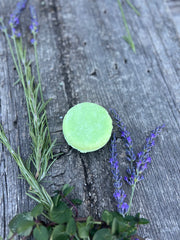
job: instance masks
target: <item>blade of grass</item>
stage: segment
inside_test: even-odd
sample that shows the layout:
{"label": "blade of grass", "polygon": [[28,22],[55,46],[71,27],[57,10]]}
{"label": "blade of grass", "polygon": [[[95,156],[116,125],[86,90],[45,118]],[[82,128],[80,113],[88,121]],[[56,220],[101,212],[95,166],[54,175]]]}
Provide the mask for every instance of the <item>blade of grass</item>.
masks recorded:
{"label": "blade of grass", "polygon": [[126,30],[127,36],[124,37],[124,40],[129,44],[133,51],[134,52],[136,52],[135,46],[132,38],[130,32],[127,22],[127,20],[126,20],[122,5],[120,1],[121,0],[117,0],[118,2],[118,3],[121,13],[124,25]]}
{"label": "blade of grass", "polygon": [[127,3],[133,10],[139,17],[140,15],[140,13],[129,0],[125,0]]}

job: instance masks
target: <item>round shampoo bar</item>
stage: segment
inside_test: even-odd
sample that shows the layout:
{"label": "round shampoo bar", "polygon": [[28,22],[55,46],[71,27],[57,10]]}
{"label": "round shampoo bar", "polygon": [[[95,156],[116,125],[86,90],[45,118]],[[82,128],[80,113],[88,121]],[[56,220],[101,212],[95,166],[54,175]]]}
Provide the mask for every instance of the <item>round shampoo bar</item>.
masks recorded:
{"label": "round shampoo bar", "polygon": [[83,153],[95,151],[103,147],[107,143],[110,138],[112,131],[112,120],[106,109],[101,106],[94,103],[85,102],[76,105],[69,110],[65,116],[63,122],[63,133],[66,140],[68,144],[79,151]]}

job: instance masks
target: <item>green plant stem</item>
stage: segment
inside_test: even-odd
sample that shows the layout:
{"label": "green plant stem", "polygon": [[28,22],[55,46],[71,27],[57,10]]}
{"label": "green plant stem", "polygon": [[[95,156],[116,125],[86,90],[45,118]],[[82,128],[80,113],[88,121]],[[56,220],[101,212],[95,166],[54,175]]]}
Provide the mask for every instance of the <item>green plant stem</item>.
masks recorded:
{"label": "green plant stem", "polygon": [[[31,74],[31,71],[29,63],[26,63],[26,59],[24,51],[23,52],[22,42],[17,43],[15,37],[13,39],[15,52],[17,57],[18,63],[19,73],[19,77],[23,86],[27,105],[29,120],[29,129],[31,137],[36,135],[36,138],[33,138],[34,160],[34,165],[36,169],[35,178],[42,180],[45,176],[49,168],[48,165],[48,161],[47,157],[45,158],[43,154],[47,153],[50,150],[51,159],[53,157],[52,152],[52,144],[51,142],[49,129],[47,125],[47,119],[46,114],[45,107],[47,103],[42,102],[43,98],[41,101],[41,105],[38,105],[37,99],[38,97],[38,91],[42,92],[40,91],[41,87],[41,82],[39,77],[39,82],[36,88],[33,87],[34,80]],[[40,117],[40,113],[38,111],[38,106],[42,106],[43,113]],[[45,138],[43,137],[46,130],[50,137]],[[23,74],[22,66],[23,65],[24,69],[26,78],[25,80]],[[43,169],[41,169],[41,158],[44,162],[43,165]],[[36,60],[37,58],[37,50],[36,53]],[[37,59],[37,65],[38,61]],[[38,69],[38,64],[37,68]]]}
{"label": "green plant stem", "polygon": [[[19,168],[22,175],[29,185],[31,189],[29,192],[31,193],[27,195],[31,197],[36,201],[39,202],[41,202],[47,211],[49,210],[52,204],[52,200],[48,193],[46,191],[37,181],[31,172],[31,171],[26,168],[18,152],[18,155],[12,148],[5,134],[1,125],[0,126],[0,142],[2,142],[8,150],[16,162]],[[36,195],[36,197],[35,198],[32,194]]]}
{"label": "green plant stem", "polygon": [[118,2],[118,3],[121,13],[123,21],[127,34],[128,35],[124,37],[124,40],[127,41],[127,42],[131,47],[134,53],[135,52],[136,52],[134,43],[131,36],[130,32],[125,16],[122,5],[120,1],[121,0],[117,0]]}
{"label": "green plant stem", "polygon": [[135,182],[133,186],[132,184],[132,190],[129,203],[129,208],[127,214],[128,215],[130,215],[131,205],[132,207],[132,202],[135,190],[136,186],[136,184]]}
{"label": "green plant stem", "polygon": [[19,70],[19,76],[20,78],[25,91],[26,91],[25,83],[24,79],[23,72],[21,65],[21,63],[18,50],[17,47],[16,41],[15,37],[13,37],[13,41],[15,49],[18,62]]}
{"label": "green plant stem", "polygon": [[129,0],[125,0],[127,3],[134,11],[139,17],[140,15],[140,13]]}
{"label": "green plant stem", "polygon": [[[14,55],[11,43],[9,39],[9,37],[7,33],[7,32],[6,28],[4,31],[6,39],[8,43],[9,48],[13,59],[13,61],[15,65],[16,69],[18,73],[18,76],[20,76],[19,68],[17,64],[17,62],[15,58],[15,55]],[[5,27],[3,23],[4,22],[1,22],[3,27]]]}
{"label": "green plant stem", "polygon": [[77,240],[81,240],[80,239],[77,235],[76,232],[75,235],[74,235]]}
{"label": "green plant stem", "polygon": [[37,72],[38,77],[38,81],[40,85],[40,89],[39,87],[40,91],[40,94],[42,103],[44,103],[43,94],[42,93],[41,78],[39,68],[39,63],[37,53],[37,48],[36,35],[37,34],[33,33],[34,42],[33,46],[34,46],[35,59]]}
{"label": "green plant stem", "polygon": [[[29,124],[31,124],[30,109],[30,105],[29,107],[26,91],[26,87],[24,77],[22,68],[21,63],[21,62],[18,49],[17,46],[16,40],[14,36],[13,39],[13,41],[16,54],[18,62],[19,68],[18,67],[19,71],[18,74],[24,89],[26,101],[27,108],[28,114]],[[15,58],[13,58],[14,62],[16,62]],[[12,30],[12,27],[11,28]]]}

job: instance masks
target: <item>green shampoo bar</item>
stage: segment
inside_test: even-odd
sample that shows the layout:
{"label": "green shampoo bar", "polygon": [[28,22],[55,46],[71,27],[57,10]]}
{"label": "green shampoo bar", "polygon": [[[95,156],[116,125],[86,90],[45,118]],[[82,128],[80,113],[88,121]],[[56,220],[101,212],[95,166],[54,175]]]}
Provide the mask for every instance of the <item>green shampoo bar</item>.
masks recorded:
{"label": "green shampoo bar", "polygon": [[112,131],[113,126],[112,125],[112,120],[106,109],[99,105],[94,103],[85,102],[76,105],[69,110],[65,116],[63,120],[63,133],[66,140],[68,144],[79,151],[83,153],[95,151],[101,148],[109,141]]}

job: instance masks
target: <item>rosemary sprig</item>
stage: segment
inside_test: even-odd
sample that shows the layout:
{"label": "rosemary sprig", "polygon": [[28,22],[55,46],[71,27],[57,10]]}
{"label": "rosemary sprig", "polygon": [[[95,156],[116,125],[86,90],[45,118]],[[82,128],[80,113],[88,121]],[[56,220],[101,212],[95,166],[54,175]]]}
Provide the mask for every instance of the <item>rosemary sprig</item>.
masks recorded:
{"label": "rosemary sprig", "polygon": [[[1,30],[3,31],[7,40],[8,45],[19,77],[19,81],[22,85],[24,90],[28,114],[29,124],[29,131],[32,141],[32,147],[33,151],[31,155],[28,159],[26,167],[27,166],[29,170],[32,163],[36,170],[34,174],[35,177],[39,182],[43,180],[52,164],[56,159],[54,159],[50,165],[48,160],[53,159],[53,154],[52,150],[56,142],[51,142],[51,138],[47,121],[46,110],[45,111],[46,106],[50,100],[44,103],[42,92],[41,83],[37,53],[36,44],[34,44],[34,48],[36,59],[36,67],[38,75],[38,82],[35,86],[35,79],[31,71],[31,62],[27,60],[26,55],[26,50],[23,46],[22,39],[19,33],[17,38],[15,27],[13,21],[10,21],[11,34],[11,38],[13,42],[13,46],[12,44],[6,28],[1,17],[0,22],[2,26]],[[36,35],[36,30],[33,33],[34,38]],[[39,101],[39,94],[41,99]],[[17,10],[16,13],[17,16]]]}
{"label": "rosemary sprig", "polygon": [[17,164],[23,177],[27,182],[29,184],[30,188],[27,194],[30,197],[39,203],[42,203],[46,210],[49,210],[52,204],[52,202],[51,198],[44,188],[38,182],[35,178],[32,173],[25,165],[20,155],[20,152],[16,153],[13,149],[7,138],[3,129],[1,125],[0,126],[0,142],[5,145],[11,155]]}
{"label": "rosemary sprig", "polygon": [[[50,134],[47,122],[46,109],[45,111],[46,106],[50,100],[44,102],[42,94],[40,74],[39,73],[39,66],[37,56],[36,58],[36,65],[38,76],[38,82],[39,83],[35,84],[35,78],[32,74],[31,67],[31,62],[27,60],[26,48],[23,47],[23,43],[22,38],[20,32],[16,29],[19,23],[19,19],[21,11],[25,8],[26,1],[22,0],[22,1],[18,3],[15,9],[11,15],[9,23],[11,31],[11,36],[9,36],[7,28],[4,23],[2,18],[0,18],[0,29],[4,34],[6,38],[19,78],[18,82],[22,84],[24,92],[28,114],[29,126],[29,133],[31,137],[32,141],[32,153],[25,162],[21,159],[19,149],[17,153],[13,150],[3,130],[2,126],[0,126],[0,140],[6,147],[16,162],[24,179],[26,180],[29,185],[29,189],[27,195],[32,198],[39,203],[42,203],[45,209],[49,210],[52,205],[52,199],[43,187],[39,184],[44,178],[47,174],[48,171],[56,159],[53,159],[53,149],[55,142],[51,142]],[[33,165],[35,169],[34,173],[31,167]],[[35,48],[36,56],[37,55],[36,46]],[[52,162],[50,164],[49,160],[53,160]]]}
{"label": "rosemary sprig", "polygon": [[56,139],[52,144],[48,135],[49,131],[48,130],[46,113],[45,108],[50,100],[46,102],[42,102],[42,100],[38,100],[38,96],[40,89],[40,81],[35,87],[34,78],[32,75],[30,66],[30,62],[27,62],[26,57],[23,53],[24,53],[22,44],[20,41],[18,44],[18,53],[22,61],[25,71],[26,81],[25,90],[27,98],[27,104],[30,110],[30,116],[29,131],[32,141],[32,146],[33,152],[30,158],[36,170],[35,177],[40,182],[46,175],[51,165],[48,166],[48,162],[51,158],[52,150],[55,144]]}

